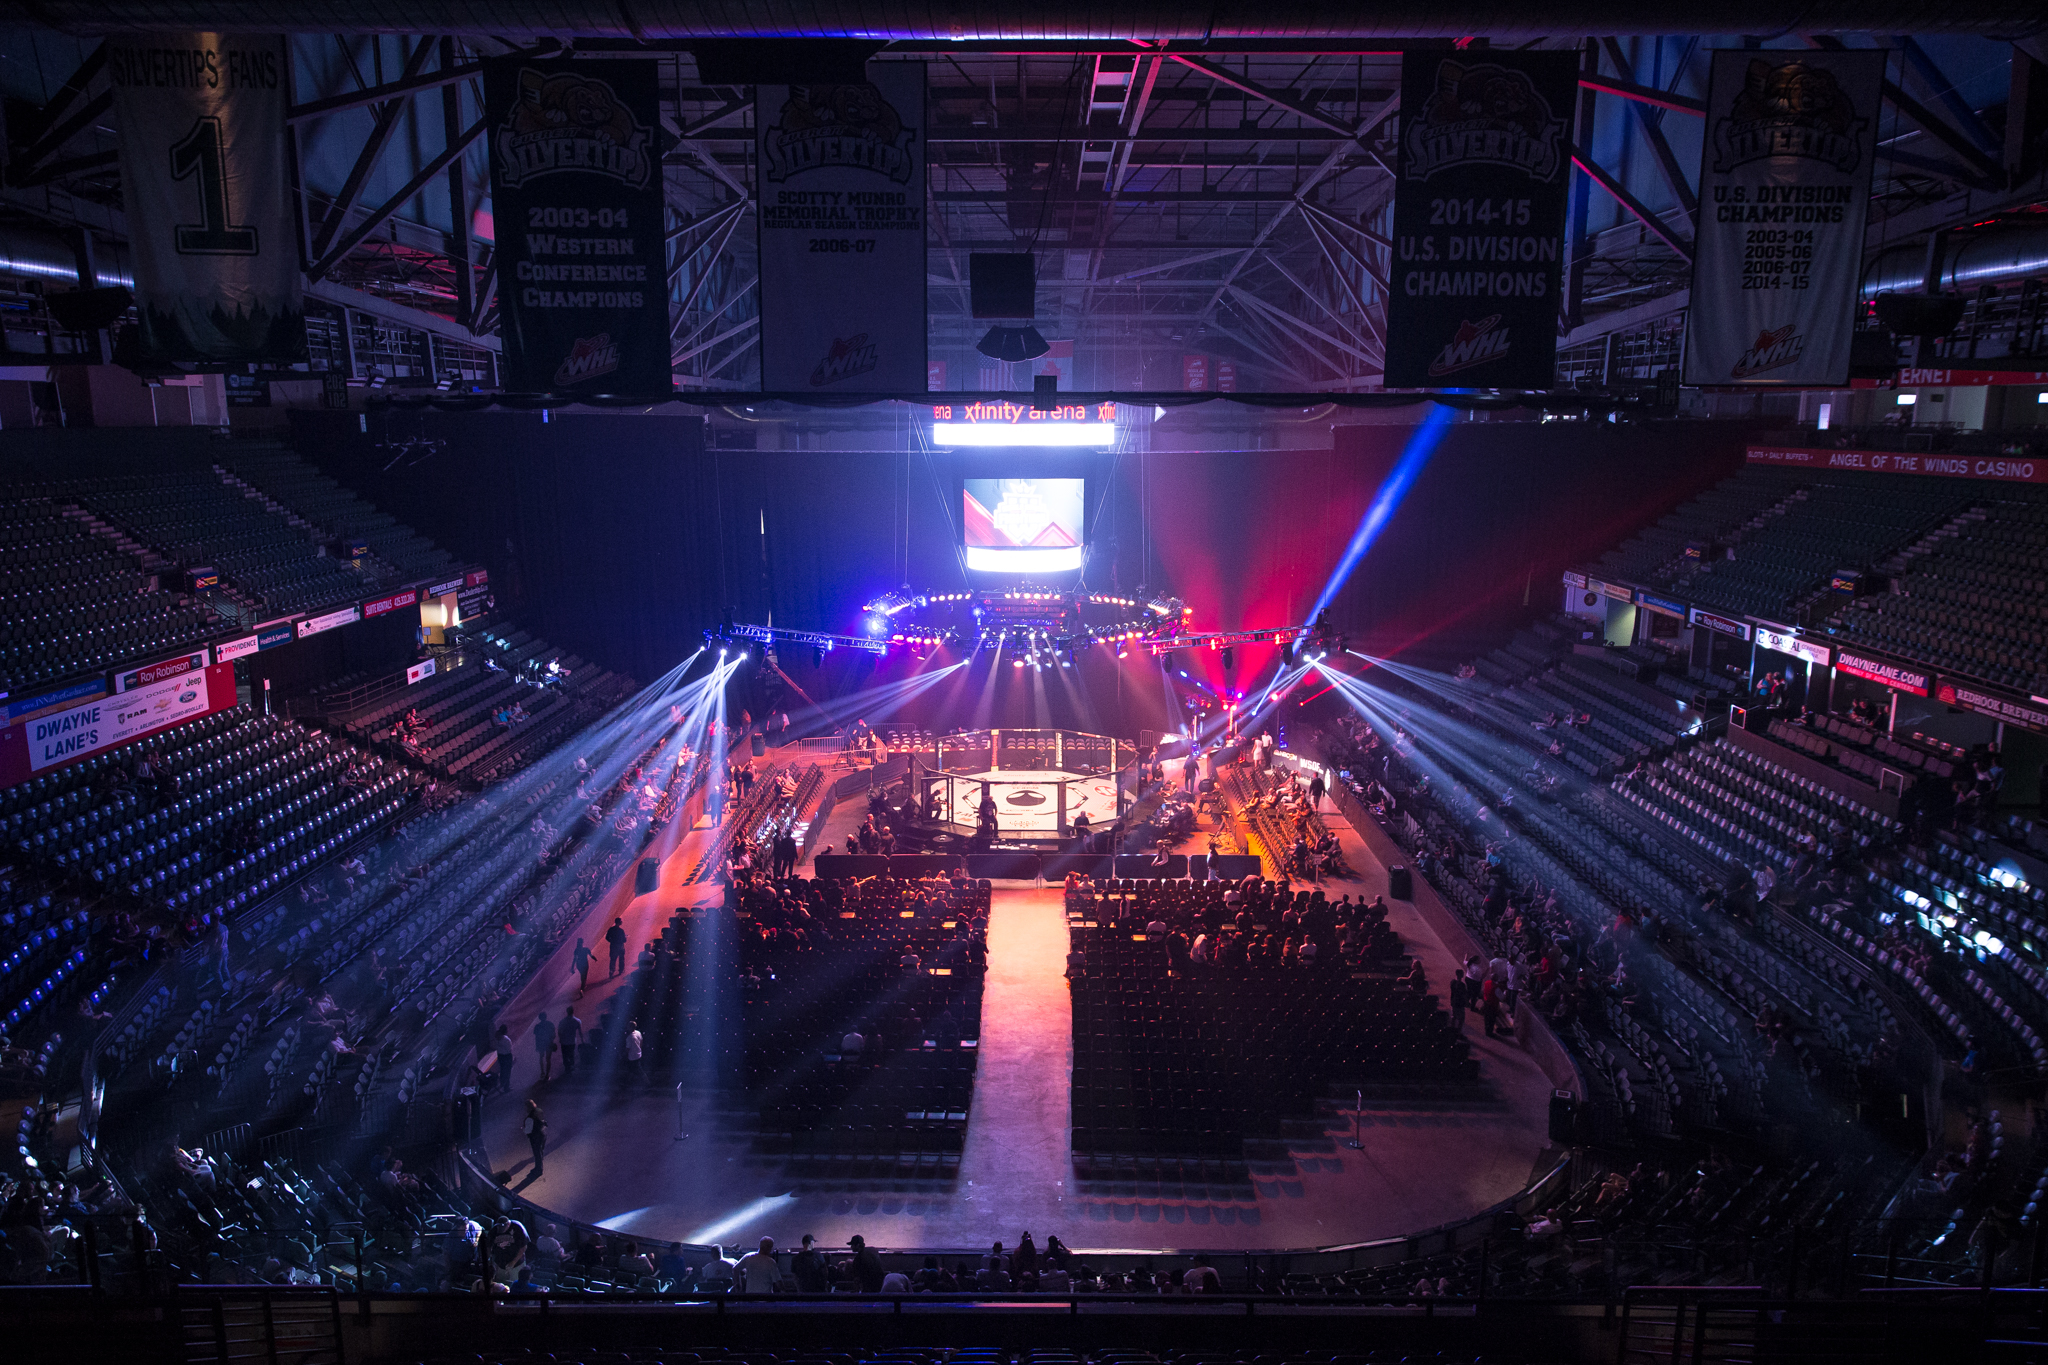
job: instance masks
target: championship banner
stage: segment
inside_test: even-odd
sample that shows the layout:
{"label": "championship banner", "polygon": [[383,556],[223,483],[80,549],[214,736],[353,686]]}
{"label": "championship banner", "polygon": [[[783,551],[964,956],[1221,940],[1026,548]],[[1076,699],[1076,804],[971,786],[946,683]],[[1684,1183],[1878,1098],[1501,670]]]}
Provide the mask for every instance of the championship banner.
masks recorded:
{"label": "championship banner", "polygon": [[1690,386],[1846,384],[1886,57],[1882,52],[1743,50],[1717,51],[1713,61],[1703,151],[1684,382]]}
{"label": "championship banner", "polygon": [[1403,55],[1400,138],[1394,213],[1395,260],[1389,288],[1384,384],[1391,388],[1548,388],[1553,386],[1571,159],[1569,128],[1580,58],[1573,52],[1447,51],[1413,51]]}
{"label": "championship banner", "polygon": [[923,392],[928,382],[926,312],[925,70],[921,62],[871,64],[872,82],[855,85],[756,86],[757,172],[762,388],[770,392],[872,393]]}
{"label": "championship banner", "polygon": [[283,36],[163,33],[112,38],[106,46],[137,302],[140,355],[147,363],[290,362],[306,359],[299,251],[285,165],[289,67]]}
{"label": "championship banner", "polygon": [[506,388],[522,392],[666,396],[674,390],[670,360],[665,218],[659,144],[659,63],[640,60],[537,60],[509,56],[486,61],[484,73]]}

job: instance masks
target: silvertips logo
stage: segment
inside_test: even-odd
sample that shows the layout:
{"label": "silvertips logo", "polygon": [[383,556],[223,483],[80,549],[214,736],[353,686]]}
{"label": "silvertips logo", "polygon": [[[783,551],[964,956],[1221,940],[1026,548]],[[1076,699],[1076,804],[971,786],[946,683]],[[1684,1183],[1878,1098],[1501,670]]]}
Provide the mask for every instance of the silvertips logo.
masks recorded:
{"label": "silvertips logo", "polygon": [[1492,63],[1474,63],[1447,59],[1439,64],[1436,84],[1418,117],[1406,120],[1403,132],[1404,177],[1421,181],[1454,167],[1487,164],[1514,167],[1540,183],[1555,179],[1563,167],[1563,125],[1527,74]]}
{"label": "silvertips logo", "polygon": [[606,332],[592,337],[576,339],[555,372],[554,385],[559,388],[574,386],[616,371],[620,365],[620,348]]}
{"label": "silvertips logo", "polygon": [[874,371],[879,365],[879,346],[864,333],[848,338],[835,338],[826,356],[820,360],[810,376],[810,384],[815,387],[824,387],[843,380]]}
{"label": "silvertips logo", "polygon": [[761,143],[769,180],[780,183],[801,172],[828,167],[850,167],[875,172],[898,184],[909,184],[914,166],[910,145],[916,130],[904,128],[901,115],[872,84],[792,86],[776,123],[764,132]]}
{"label": "silvertips logo", "polygon": [[1431,376],[1444,376],[1504,358],[1509,353],[1510,329],[1501,325],[1502,315],[1494,314],[1475,322],[1469,320],[1461,321],[1458,332],[1427,368]]}
{"label": "silvertips logo", "polygon": [[1805,338],[1798,332],[1796,322],[1773,329],[1761,331],[1750,348],[1745,351],[1730,372],[1732,378],[1745,378],[1797,362],[1803,353]]}
{"label": "silvertips logo", "polygon": [[636,188],[645,187],[653,173],[648,130],[640,125],[609,83],[592,77],[566,72],[548,73],[528,68],[518,73],[518,97],[494,138],[502,184],[514,186],[557,172],[597,173]]}
{"label": "silvertips logo", "polygon": [[1766,158],[1797,157],[1825,162],[1844,174],[1854,172],[1862,159],[1862,141],[1870,120],[1859,116],[1832,70],[1796,60],[1779,65],[1760,57],[1749,62],[1743,87],[1734,100],[1727,116],[1715,121],[1712,137],[1716,173],[1726,173],[1742,165]]}

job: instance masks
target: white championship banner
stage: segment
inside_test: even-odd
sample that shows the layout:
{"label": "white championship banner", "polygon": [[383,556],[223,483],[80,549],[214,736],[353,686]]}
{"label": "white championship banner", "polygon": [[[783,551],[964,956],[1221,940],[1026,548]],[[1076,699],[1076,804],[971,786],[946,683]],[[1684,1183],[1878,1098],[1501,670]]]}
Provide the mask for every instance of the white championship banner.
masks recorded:
{"label": "white championship banner", "polygon": [[1704,141],[1684,383],[1697,386],[1764,385],[1842,385],[1847,379],[1885,59],[1883,52],[1785,51],[1745,49],[1714,54]]}
{"label": "white championship banner", "polygon": [[306,358],[301,269],[285,159],[289,69],[285,40],[278,36],[171,33],[110,37],[107,56],[132,252],[142,351],[148,361],[292,361]]}
{"label": "white championship banner", "polygon": [[927,389],[925,167],[925,71],[922,63],[871,64],[871,83],[855,85],[765,85],[756,87],[757,174],[763,391],[835,394],[923,392]]}

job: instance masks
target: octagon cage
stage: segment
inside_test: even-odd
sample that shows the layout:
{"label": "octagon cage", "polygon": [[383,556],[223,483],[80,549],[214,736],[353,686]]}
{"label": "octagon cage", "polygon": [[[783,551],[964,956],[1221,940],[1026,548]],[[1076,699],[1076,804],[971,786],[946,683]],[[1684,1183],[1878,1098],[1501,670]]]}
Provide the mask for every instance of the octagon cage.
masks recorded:
{"label": "octagon cage", "polygon": [[929,753],[912,753],[913,787],[924,804],[924,818],[962,836],[974,834],[985,797],[995,805],[997,836],[1007,840],[1052,840],[1070,831],[1077,816],[1085,813],[1092,827],[1104,828],[1120,816],[1122,770],[1137,756],[1134,746],[1111,737],[1061,729],[994,729],[934,737]]}

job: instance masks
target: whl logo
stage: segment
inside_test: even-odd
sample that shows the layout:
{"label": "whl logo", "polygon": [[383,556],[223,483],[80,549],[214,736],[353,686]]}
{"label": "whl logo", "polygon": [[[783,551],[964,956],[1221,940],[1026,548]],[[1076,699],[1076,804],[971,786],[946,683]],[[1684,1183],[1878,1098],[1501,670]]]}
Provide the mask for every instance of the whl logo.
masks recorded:
{"label": "whl logo", "polygon": [[580,384],[618,370],[620,362],[619,347],[610,338],[607,332],[592,337],[576,339],[569,353],[560,364],[554,376],[554,385],[559,388]]}
{"label": "whl logo", "polygon": [[814,387],[821,387],[874,371],[879,365],[879,345],[870,341],[865,333],[848,338],[835,338],[829,351],[813,370],[809,383]]}
{"label": "whl logo", "polygon": [[1805,338],[1796,331],[1797,324],[1793,323],[1771,330],[1760,332],[1752,346],[1744,353],[1730,372],[1732,378],[1743,378],[1797,362],[1802,355]]}
{"label": "whl logo", "polygon": [[1504,358],[1508,352],[1510,341],[1510,329],[1500,326],[1502,316],[1496,313],[1476,322],[1462,321],[1455,336],[1429,365],[1428,372],[1431,376],[1443,376]]}

